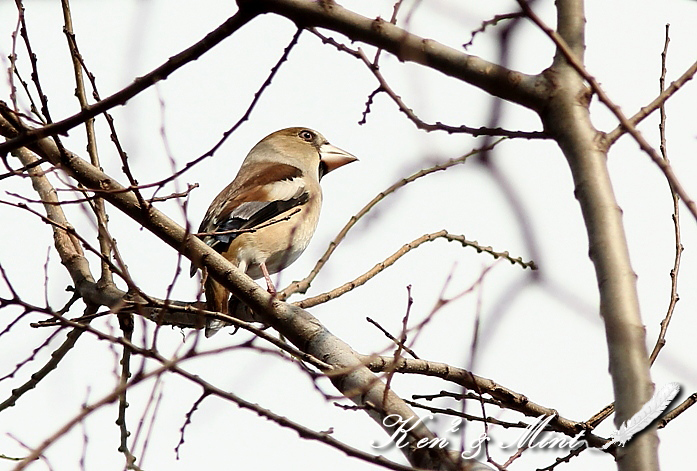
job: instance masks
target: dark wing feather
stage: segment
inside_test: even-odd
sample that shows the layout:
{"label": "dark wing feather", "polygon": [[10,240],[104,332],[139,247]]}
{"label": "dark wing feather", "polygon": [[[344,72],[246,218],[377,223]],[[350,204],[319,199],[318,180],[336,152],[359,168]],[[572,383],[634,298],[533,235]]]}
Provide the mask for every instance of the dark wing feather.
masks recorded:
{"label": "dark wing feather", "polygon": [[[218,195],[211,205],[199,228],[199,233],[221,232],[242,229],[250,229],[269,221],[274,218],[295,207],[305,203],[309,200],[309,195],[303,185],[299,185],[294,194],[288,194],[288,198],[264,201],[268,197],[267,188],[275,183],[292,181],[302,176],[302,172],[296,167],[290,165],[269,163],[258,165],[255,172],[248,173],[243,177],[238,176],[231,184]],[[231,233],[230,234],[212,235],[200,237],[204,242],[220,253],[225,252],[231,243],[239,234]],[[195,273],[197,268],[192,264],[190,272],[192,277]]]}
{"label": "dark wing feather", "polygon": [[[309,200],[309,195],[305,190],[298,195],[286,200],[278,200],[267,202],[255,201],[242,203],[226,218],[218,223],[212,232],[224,232],[228,231],[250,229],[270,221],[287,211],[295,207],[305,203]],[[225,252],[228,248],[230,244],[240,233],[225,233],[218,235],[206,236],[203,240],[211,247],[220,253]]]}

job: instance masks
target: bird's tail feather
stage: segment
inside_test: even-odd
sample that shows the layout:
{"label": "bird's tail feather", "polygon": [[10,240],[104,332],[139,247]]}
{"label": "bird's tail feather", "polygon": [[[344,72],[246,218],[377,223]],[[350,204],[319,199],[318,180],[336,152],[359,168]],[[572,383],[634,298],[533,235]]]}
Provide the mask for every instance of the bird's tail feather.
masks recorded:
{"label": "bird's tail feather", "polygon": [[217,319],[207,319],[205,329],[205,338],[209,338],[216,334],[218,331],[226,325],[229,325],[225,322]]}
{"label": "bird's tail feather", "polygon": [[[254,313],[253,311],[240,301],[233,296],[229,299],[228,310],[229,315],[246,322],[262,322]],[[222,328],[231,324],[219,319],[206,319],[205,336],[208,338],[213,336]]]}

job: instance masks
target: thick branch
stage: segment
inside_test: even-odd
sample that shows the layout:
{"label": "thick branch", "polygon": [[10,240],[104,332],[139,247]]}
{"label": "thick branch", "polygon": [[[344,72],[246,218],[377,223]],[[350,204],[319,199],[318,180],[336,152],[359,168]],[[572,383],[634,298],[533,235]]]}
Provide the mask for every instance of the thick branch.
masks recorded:
{"label": "thick branch", "polygon": [[[637,412],[652,395],[653,385],[650,378],[648,357],[645,344],[645,331],[640,315],[635,274],[631,266],[621,212],[615,197],[606,162],[606,152],[601,143],[601,134],[592,127],[588,108],[589,94],[582,77],[568,59],[558,54],[555,64],[549,72],[555,76],[558,87],[543,117],[545,128],[558,142],[568,161],[575,184],[575,194],[580,204],[589,238],[589,254],[595,268],[600,297],[600,312],[604,321],[609,354],[609,369],[612,376],[617,412],[615,421],[618,426]],[[628,446],[618,450],[619,470],[658,470],[657,439],[655,432],[648,432],[639,437]],[[584,20],[582,0],[566,0],[557,2],[560,30],[563,40],[570,42],[576,60],[582,61],[582,47]]]}
{"label": "thick branch", "polygon": [[494,96],[534,109],[540,109],[544,101],[546,81],[537,76],[528,75],[502,67],[475,56],[467,54],[429,39],[421,38],[380,18],[371,19],[352,12],[331,1],[318,2],[309,0],[238,0],[241,9],[252,9],[261,13],[276,13],[293,21],[300,27],[319,27],[329,29],[343,34],[355,41],[360,41],[387,51],[393,54],[401,61],[418,63],[478,87]]}
{"label": "thick branch", "polygon": [[590,433],[592,429],[583,422],[577,422],[561,417],[557,411],[531,401],[524,395],[516,392],[489,379],[475,375],[466,370],[442,363],[420,359],[399,358],[395,363],[394,357],[377,357],[369,355],[364,355],[363,360],[372,371],[379,372],[391,371],[435,377],[457,384],[468,390],[476,391],[480,394],[487,394],[501,403],[502,407],[519,412],[529,417],[537,417],[542,415],[555,417],[549,424],[552,429],[573,437],[582,430],[586,431],[582,438],[588,442],[589,446],[599,448],[606,444],[608,440]]}

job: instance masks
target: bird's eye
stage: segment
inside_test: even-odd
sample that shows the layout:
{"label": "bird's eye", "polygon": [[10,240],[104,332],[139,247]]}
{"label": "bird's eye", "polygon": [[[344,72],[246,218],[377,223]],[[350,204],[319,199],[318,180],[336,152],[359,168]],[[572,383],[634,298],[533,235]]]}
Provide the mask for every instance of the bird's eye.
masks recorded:
{"label": "bird's eye", "polygon": [[315,137],[313,133],[307,130],[303,130],[298,133],[300,138],[306,141],[311,142],[313,141],[314,137]]}

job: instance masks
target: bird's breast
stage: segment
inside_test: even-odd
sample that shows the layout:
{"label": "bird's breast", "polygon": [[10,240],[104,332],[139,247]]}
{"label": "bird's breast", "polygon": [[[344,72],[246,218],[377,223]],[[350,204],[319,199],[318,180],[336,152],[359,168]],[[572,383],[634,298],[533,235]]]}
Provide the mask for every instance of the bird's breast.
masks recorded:
{"label": "bird's breast", "polygon": [[[265,263],[270,274],[277,273],[295,261],[308,246],[317,226],[319,215],[321,201],[310,201],[298,211],[294,208],[277,218],[279,221],[250,233],[241,234],[231,244],[225,256],[239,266],[246,265],[246,274],[255,280],[264,276],[259,265]],[[287,221],[282,218],[290,216]]]}

